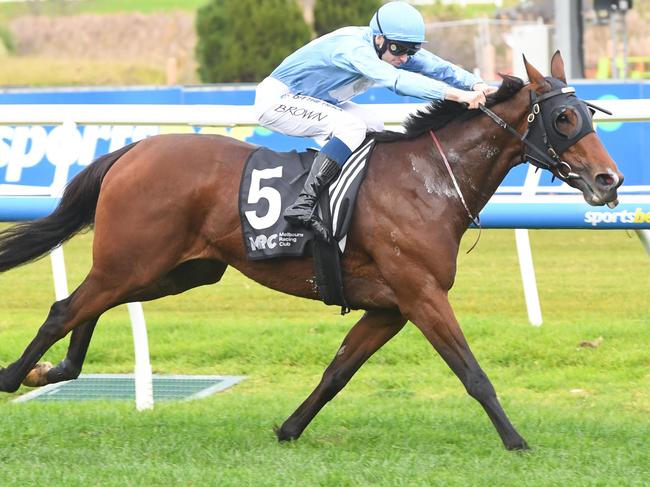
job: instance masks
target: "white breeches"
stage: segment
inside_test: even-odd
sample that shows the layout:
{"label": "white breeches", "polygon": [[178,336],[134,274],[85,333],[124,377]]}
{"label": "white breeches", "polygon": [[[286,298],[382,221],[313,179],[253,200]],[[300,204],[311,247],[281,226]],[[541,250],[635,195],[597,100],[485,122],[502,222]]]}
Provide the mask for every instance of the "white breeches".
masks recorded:
{"label": "white breeches", "polygon": [[292,94],[285,84],[271,77],[266,77],[257,87],[254,107],[260,124],[269,129],[287,135],[314,138],[317,142],[322,143],[334,137],[338,138],[352,151],[359,147],[365,138],[367,131],[382,131],[384,127],[383,121],[376,115],[370,111],[352,102],[344,102],[337,106],[318,99],[306,96]]}

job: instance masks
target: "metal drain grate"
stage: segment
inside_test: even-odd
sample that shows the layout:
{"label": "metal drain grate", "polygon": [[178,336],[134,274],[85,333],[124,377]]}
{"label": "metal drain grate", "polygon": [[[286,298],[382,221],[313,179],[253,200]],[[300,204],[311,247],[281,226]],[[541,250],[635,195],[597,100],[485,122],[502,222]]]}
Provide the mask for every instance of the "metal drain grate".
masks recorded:
{"label": "metal drain grate", "polygon": [[[75,380],[48,385],[20,396],[12,402],[24,402],[32,400],[41,401],[71,401],[94,400],[135,400],[135,382],[133,374],[82,374]],[[189,400],[203,398],[230,387],[244,379],[242,376],[213,376],[181,375],[159,376],[154,375],[152,380],[154,401]]]}

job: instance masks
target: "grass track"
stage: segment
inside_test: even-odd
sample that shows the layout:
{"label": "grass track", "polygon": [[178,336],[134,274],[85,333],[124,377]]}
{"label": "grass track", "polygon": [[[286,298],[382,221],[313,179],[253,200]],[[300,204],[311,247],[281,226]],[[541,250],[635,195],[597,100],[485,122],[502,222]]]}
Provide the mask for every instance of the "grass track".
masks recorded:
{"label": "grass track", "polygon": [[[145,305],[154,370],[163,373],[245,374],[250,378],[226,392],[198,402],[158,404],[153,412],[137,413],[130,403],[9,404],[10,394],[0,397],[0,484],[5,485],[361,485],[647,485],[650,478],[650,325],[646,306],[649,287],[648,258],[635,237],[629,239],[624,232],[536,231],[531,234],[545,323],[537,329],[527,325],[512,231],[484,231],[478,248],[468,255],[461,254],[452,302],[472,348],[494,384],[508,414],[534,451],[519,455],[504,451],[490,421],[413,326],[409,326],[361,369],[347,388],[321,412],[297,443],[278,446],[272,432],[310,392],[359,312],[341,318],[336,309],[272,292],[229,270],[222,283]],[[53,297],[48,259],[0,275],[0,365],[15,360],[43,320]],[[109,311],[100,322],[84,372],[128,372],[132,367],[132,344],[126,309]],[[65,248],[71,287],[79,283],[89,266],[91,233],[74,238]],[[603,336],[603,343],[596,349],[578,347],[580,341]],[[45,358],[59,361],[68,344],[59,344]],[[463,247],[472,243],[477,233],[469,232]]]}

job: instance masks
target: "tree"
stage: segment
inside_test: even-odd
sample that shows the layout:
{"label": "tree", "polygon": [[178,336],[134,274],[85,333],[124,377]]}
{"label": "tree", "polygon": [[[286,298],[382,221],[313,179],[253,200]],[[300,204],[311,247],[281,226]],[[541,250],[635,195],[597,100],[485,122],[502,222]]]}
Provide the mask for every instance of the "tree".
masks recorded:
{"label": "tree", "polygon": [[259,81],[269,74],[285,57],[310,40],[310,31],[295,0],[212,0],[197,11],[196,25],[198,40],[196,50],[196,55],[199,66],[198,73],[202,82],[254,82]]}
{"label": "tree", "polygon": [[314,11],[314,28],[318,36],[320,36],[344,26],[356,25],[359,26],[364,26],[368,25],[373,15],[381,5],[381,0],[316,0]]}

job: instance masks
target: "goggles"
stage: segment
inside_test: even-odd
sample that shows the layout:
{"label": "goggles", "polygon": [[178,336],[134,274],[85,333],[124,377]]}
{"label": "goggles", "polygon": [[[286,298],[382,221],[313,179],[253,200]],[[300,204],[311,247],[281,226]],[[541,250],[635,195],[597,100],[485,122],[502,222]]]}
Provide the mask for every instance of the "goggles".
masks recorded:
{"label": "goggles", "polygon": [[415,55],[421,48],[421,44],[407,43],[394,41],[390,40],[386,40],[388,44],[388,50],[392,56],[401,56],[405,54],[409,56]]}

